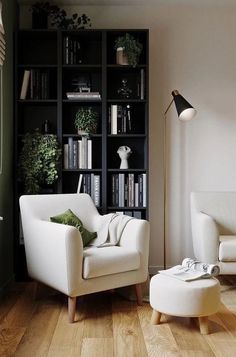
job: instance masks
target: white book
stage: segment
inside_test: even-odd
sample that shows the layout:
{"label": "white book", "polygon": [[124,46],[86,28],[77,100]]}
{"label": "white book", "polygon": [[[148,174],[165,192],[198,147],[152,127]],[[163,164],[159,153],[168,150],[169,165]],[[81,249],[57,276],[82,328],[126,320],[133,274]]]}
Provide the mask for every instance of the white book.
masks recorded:
{"label": "white book", "polygon": [[88,140],[87,137],[83,136],[82,139],[82,167],[80,168],[85,169],[89,168],[88,167],[88,142],[87,144]]}
{"label": "white book", "polygon": [[111,108],[111,134],[117,134],[117,105],[113,105],[112,103]]}
{"label": "white book", "polygon": [[30,71],[31,70],[25,70],[24,73],[22,84],[20,96],[21,101],[22,100],[26,99],[27,93],[29,87]]}
{"label": "white book", "polygon": [[100,206],[100,175],[94,175],[94,202],[97,207]]}
{"label": "white book", "polygon": [[63,157],[64,161],[63,159],[64,163],[64,169],[68,169],[69,168],[68,155],[68,144],[64,144],[64,148],[63,153],[64,154]]}
{"label": "white book", "polygon": [[87,167],[88,169],[92,169],[92,140],[90,139],[88,140],[87,141],[88,157],[88,162]]}
{"label": "white book", "polygon": [[78,140],[78,162],[79,160],[78,164],[78,168],[81,169],[82,167],[82,140]]}
{"label": "white book", "polygon": [[81,188],[83,176],[83,174],[80,174],[78,182],[77,191],[77,193],[80,193],[81,192]]}
{"label": "white book", "polygon": [[139,205],[139,184],[137,183],[135,183],[135,207],[138,207]]}
{"label": "white book", "polygon": [[147,188],[147,184],[146,179],[147,181],[147,176],[145,172],[143,175],[143,207],[147,207],[147,191],[146,193]]}

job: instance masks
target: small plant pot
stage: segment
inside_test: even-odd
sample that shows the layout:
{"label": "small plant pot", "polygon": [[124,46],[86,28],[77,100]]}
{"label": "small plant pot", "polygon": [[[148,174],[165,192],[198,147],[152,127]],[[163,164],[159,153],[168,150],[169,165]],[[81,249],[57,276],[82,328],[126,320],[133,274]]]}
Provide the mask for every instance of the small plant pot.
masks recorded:
{"label": "small plant pot", "polygon": [[83,136],[89,136],[89,133],[83,130],[78,129],[78,135]]}
{"label": "small plant pot", "polygon": [[47,29],[48,27],[48,14],[45,12],[32,12],[32,29]]}
{"label": "small plant pot", "polygon": [[126,55],[124,53],[124,49],[122,47],[118,47],[116,53],[116,63],[120,65],[129,65],[128,59]]}

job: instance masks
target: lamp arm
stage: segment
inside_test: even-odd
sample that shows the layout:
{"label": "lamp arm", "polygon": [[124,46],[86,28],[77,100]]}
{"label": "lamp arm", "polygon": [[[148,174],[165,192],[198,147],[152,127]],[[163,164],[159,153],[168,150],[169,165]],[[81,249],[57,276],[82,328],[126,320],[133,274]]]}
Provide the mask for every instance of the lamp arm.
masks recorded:
{"label": "lamp arm", "polygon": [[170,108],[174,100],[174,98],[173,98],[167,108],[164,114],[165,119],[166,117],[166,115]]}

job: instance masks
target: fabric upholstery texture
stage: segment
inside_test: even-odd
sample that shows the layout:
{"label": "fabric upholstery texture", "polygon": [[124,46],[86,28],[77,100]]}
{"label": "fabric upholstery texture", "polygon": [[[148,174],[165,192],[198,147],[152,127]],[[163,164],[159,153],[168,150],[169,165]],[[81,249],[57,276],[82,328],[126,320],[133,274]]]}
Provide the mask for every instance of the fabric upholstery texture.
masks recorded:
{"label": "fabric upholstery texture", "polygon": [[153,309],[160,312],[175,316],[197,317],[202,316],[208,316],[217,312],[219,308],[220,300],[220,285],[217,279],[213,278],[209,279],[201,279],[189,282],[185,282],[178,279],[158,274],[151,278],[150,285],[150,303]]}
{"label": "fabric upholstery texture", "polygon": [[236,274],[236,192],[191,192],[191,221],[193,245],[195,257],[199,260],[211,264],[218,264],[220,267],[220,274]]}
{"label": "fabric upholstery texture", "polygon": [[76,227],[80,231],[84,247],[88,245],[91,241],[97,237],[97,233],[95,232],[89,232],[83,225],[82,221],[69,209],[64,212],[60,214],[53,217],[49,217],[52,222],[61,224],[70,225]]}
{"label": "fabric upholstery texture", "polygon": [[71,297],[141,283],[146,281],[148,274],[149,239],[150,232],[149,222],[145,220],[133,219],[128,222],[123,231],[118,245],[114,247],[95,248],[91,247],[83,248],[80,230],[72,226],[50,222],[49,218],[60,214],[69,208],[82,221],[85,228],[92,232],[97,232],[103,223],[103,216],[99,214],[90,196],[86,194],[53,194],[51,195],[25,195],[20,198],[20,206],[28,272],[31,277]]}

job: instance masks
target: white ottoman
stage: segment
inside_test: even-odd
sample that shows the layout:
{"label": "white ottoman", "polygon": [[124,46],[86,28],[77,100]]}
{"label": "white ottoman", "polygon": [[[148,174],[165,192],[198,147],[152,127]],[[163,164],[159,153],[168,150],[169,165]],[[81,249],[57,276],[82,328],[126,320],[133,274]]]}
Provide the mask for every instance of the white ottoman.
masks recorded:
{"label": "white ottoman", "polygon": [[150,285],[150,303],[153,309],[151,324],[159,324],[162,313],[175,316],[198,317],[199,319],[200,330],[202,334],[208,334],[208,316],[218,312],[220,301],[220,285],[217,279],[213,278],[207,279],[201,279],[189,282],[185,282],[162,274],[157,274],[151,278]]}

